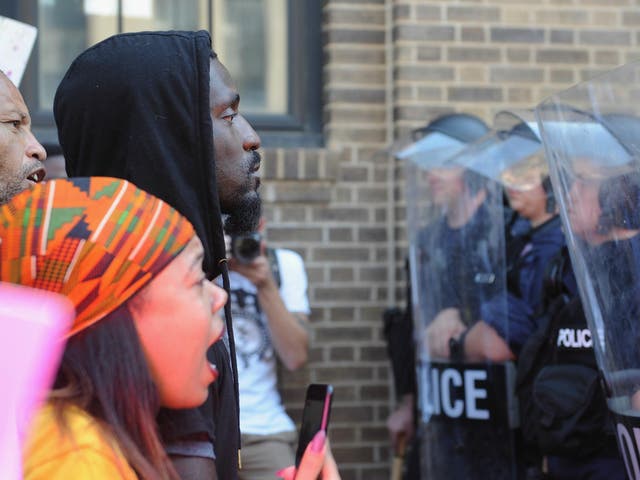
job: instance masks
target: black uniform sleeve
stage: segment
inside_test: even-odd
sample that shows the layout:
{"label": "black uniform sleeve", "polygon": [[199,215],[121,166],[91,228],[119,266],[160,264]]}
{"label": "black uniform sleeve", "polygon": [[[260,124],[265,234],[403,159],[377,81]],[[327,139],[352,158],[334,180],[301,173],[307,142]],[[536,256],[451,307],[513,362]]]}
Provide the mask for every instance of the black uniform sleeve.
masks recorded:
{"label": "black uniform sleeve", "polygon": [[404,310],[396,308],[385,311],[384,317],[384,331],[387,342],[387,351],[391,362],[394,379],[394,383],[397,396],[416,393],[416,381],[415,348],[413,334],[413,319],[411,297],[411,287],[408,274],[409,266],[408,259],[406,263],[407,275],[406,305]]}

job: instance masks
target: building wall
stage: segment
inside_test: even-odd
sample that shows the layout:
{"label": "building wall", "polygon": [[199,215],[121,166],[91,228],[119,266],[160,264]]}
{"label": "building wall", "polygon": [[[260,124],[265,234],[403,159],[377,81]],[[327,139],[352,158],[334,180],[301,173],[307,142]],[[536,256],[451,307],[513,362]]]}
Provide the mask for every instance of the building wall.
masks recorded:
{"label": "building wall", "polygon": [[413,2],[399,0],[394,2],[395,95],[396,119],[399,129],[403,131],[424,120],[425,112],[436,112],[451,108],[472,112],[490,120],[497,111],[506,107],[526,108],[536,104],[551,93],[640,56],[637,50],[640,19],[639,3],[633,0],[539,0],[531,1],[509,0]]}
{"label": "building wall", "polygon": [[387,78],[386,43],[388,32],[385,2],[355,2],[331,1],[324,7],[324,90],[325,148],[309,150],[269,150],[265,152],[262,193],[269,222],[268,241],[295,249],[304,256],[309,277],[312,312],[312,338],[311,359],[308,369],[293,374],[282,372],[285,395],[292,418],[300,420],[305,385],[309,382],[331,382],[335,388],[330,434],[333,450],[344,478],[388,478],[387,434],[384,425],[389,406],[388,363],[381,335],[381,310],[387,305],[388,213],[388,156],[375,154],[387,143]]}
{"label": "building wall", "polygon": [[461,111],[478,114],[489,123],[499,109],[532,107],[550,93],[639,56],[640,0],[479,0],[469,1],[385,0],[327,0],[324,9],[324,80],[325,148],[309,150],[274,149],[265,151],[263,196],[269,221],[268,237],[272,244],[294,248],[304,256],[309,274],[313,342],[309,367],[301,372],[282,374],[286,402],[294,419],[299,419],[304,387],[308,381],[333,383],[336,388],[331,431],[332,446],[344,479],[387,479],[390,453],[385,421],[393,400],[380,315],[386,306],[401,301],[404,278],[401,266],[406,248],[401,167],[383,150],[389,143],[444,112]]}

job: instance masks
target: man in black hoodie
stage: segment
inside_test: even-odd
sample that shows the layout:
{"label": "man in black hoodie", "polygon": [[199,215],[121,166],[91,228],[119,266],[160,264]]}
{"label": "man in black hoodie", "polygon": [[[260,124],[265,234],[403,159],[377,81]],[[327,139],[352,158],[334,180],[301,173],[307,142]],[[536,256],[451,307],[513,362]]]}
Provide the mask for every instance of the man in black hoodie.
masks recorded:
{"label": "man in black hoodie", "polygon": [[[221,275],[228,290],[228,281],[222,219],[224,214],[226,232],[245,233],[254,229],[260,216],[259,179],[256,175],[260,163],[258,135],[238,112],[239,96],[227,71],[212,51],[208,32],[178,32],[172,31],[116,35],[88,49],[73,62],[57,90],[54,111],[69,176],[112,176],[126,179],[169,203],[191,221],[205,247],[204,268],[210,278]],[[201,408],[192,410],[162,410],[158,418],[161,434],[181,476],[185,478],[214,478],[233,479],[237,476],[239,439],[235,350],[229,310],[226,306],[229,352],[220,341],[208,351],[210,361],[217,365],[221,375],[211,388],[208,400]]]}

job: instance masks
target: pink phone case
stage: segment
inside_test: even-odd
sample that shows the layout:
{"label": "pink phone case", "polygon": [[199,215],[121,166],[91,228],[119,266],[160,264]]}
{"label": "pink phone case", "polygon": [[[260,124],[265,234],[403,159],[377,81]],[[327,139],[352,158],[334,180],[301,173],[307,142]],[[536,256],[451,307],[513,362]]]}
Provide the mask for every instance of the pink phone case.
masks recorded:
{"label": "pink phone case", "polygon": [[0,283],[0,383],[2,387],[0,398],[0,478],[13,480],[22,478],[21,463],[21,444],[28,430],[30,417],[44,399],[58,367],[65,343],[62,338],[70,327],[74,314],[73,306],[65,297],[52,293],[6,283]]}

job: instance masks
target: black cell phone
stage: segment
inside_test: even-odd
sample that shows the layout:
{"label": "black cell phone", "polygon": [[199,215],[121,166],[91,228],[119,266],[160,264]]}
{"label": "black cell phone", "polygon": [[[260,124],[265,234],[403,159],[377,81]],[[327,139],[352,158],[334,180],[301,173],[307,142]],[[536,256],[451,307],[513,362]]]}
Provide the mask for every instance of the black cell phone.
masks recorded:
{"label": "black cell phone", "polygon": [[330,414],[333,392],[333,386],[326,384],[310,384],[307,389],[297,450],[295,462],[297,468],[308,445],[319,430],[323,429],[327,431],[329,423]]}

